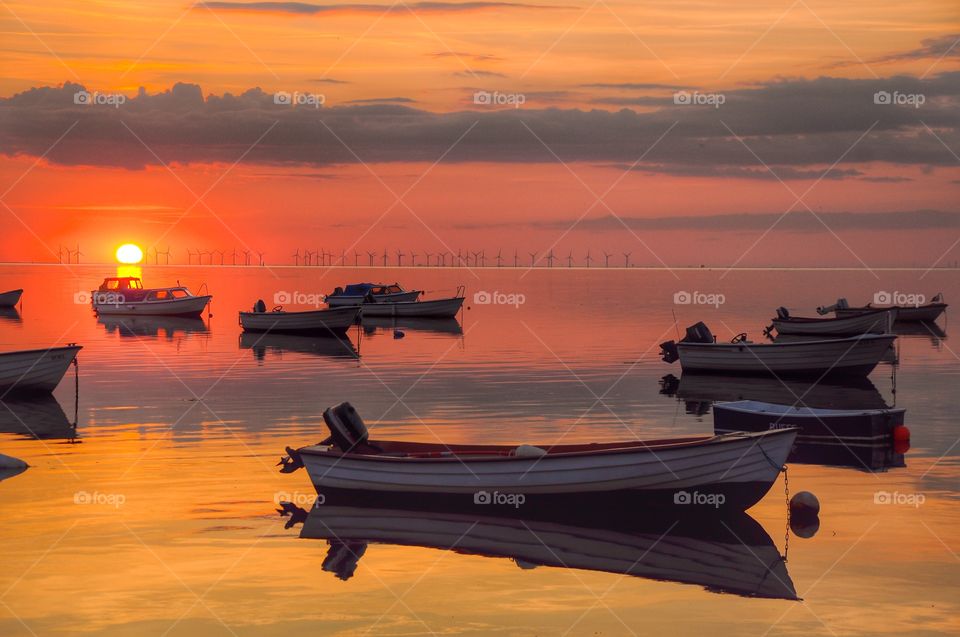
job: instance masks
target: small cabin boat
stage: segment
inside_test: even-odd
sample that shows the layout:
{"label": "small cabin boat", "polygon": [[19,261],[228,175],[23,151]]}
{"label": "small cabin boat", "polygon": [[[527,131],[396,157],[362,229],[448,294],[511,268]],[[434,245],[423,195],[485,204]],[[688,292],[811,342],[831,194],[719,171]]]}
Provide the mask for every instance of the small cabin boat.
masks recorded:
{"label": "small cabin boat", "polygon": [[201,315],[211,300],[213,295],[193,295],[188,288],[178,285],[173,287],[153,288],[144,288],[141,279],[137,277],[107,277],[98,289],[91,293],[93,307],[99,315],[139,315],[196,317]]}
{"label": "small cabin boat", "polygon": [[762,499],[777,478],[796,437],[796,429],[778,429],[763,432],[593,444],[544,445],[454,445],[369,439],[366,427],[352,404],[345,403],[326,410],[323,415],[331,434],[327,441],[289,451],[283,467],[289,472],[291,464],[305,467],[319,493],[351,493],[359,498],[380,496],[392,504],[406,499],[418,502],[446,503],[453,506],[486,501],[492,494],[507,501],[523,501],[524,511],[560,504],[570,507],[578,503],[607,503],[611,506],[641,505],[653,509],[668,509],[675,515],[719,514],[743,511]]}
{"label": "small cabin boat", "polygon": [[456,296],[447,298],[406,302],[384,302],[376,301],[362,303],[362,318],[371,317],[435,318],[440,319],[452,319],[461,309],[465,299],[461,293]]}
{"label": "small cabin boat", "polygon": [[350,305],[360,305],[370,301],[379,302],[416,302],[423,291],[417,290],[406,291],[397,283],[392,284],[372,283],[349,284],[344,288],[337,287],[334,292],[326,296],[325,300],[330,307],[334,307]]}

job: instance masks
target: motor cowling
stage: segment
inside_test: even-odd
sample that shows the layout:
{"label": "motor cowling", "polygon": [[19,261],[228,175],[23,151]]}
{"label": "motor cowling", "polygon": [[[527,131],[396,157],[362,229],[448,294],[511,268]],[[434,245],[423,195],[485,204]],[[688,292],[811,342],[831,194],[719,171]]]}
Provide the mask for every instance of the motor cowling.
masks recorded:
{"label": "motor cowling", "polygon": [[365,449],[371,447],[367,444],[368,436],[368,431],[362,419],[356,409],[347,401],[324,411],[323,418],[330,431],[333,444],[344,452],[356,451],[358,447]]}
{"label": "motor cowling", "polygon": [[661,352],[661,358],[664,362],[673,363],[679,359],[679,353],[677,345],[675,341],[671,340],[660,344]]}
{"label": "motor cowling", "polygon": [[779,306],[776,311],[777,317],[782,320],[788,319],[790,318],[790,314],[787,308]]}
{"label": "motor cowling", "polygon": [[258,313],[263,313],[266,311],[266,307],[265,303],[263,299],[258,299],[253,307],[253,312]]}

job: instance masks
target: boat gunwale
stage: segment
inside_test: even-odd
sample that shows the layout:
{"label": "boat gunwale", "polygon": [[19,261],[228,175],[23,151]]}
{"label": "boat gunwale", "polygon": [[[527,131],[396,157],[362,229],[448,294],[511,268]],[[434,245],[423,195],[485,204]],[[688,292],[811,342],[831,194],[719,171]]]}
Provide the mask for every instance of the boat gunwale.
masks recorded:
{"label": "boat gunwale", "polygon": [[78,351],[82,349],[83,345],[68,345],[64,346],[59,346],[48,348],[38,348],[26,350],[17,350],[6,352],[0,352],[0,357],[4,356],[26,354],[41,352],[45,353],[50,352],[55,352],[65,350],[73,350]]}
{"label": "boat gunwale", "polygon": [[816,324],[823,325],[843,321],[852,321],[856,319],[866,319],[866,318],[892,312],[899,308],[886,308],[882,309],[866,309],[861,312],[851,316],[818,317],[802,316],[775,317],[771,320],[775,323]]}
{"label": "boat gunwale", "polygon": [[[906,408],[899,408],[849,409],[813,408],[805,406],[788,406],[775,403],[767,403],[763,401],[745,400],[718,402],[713,403],[714,410],[719,409],[726,411],[755,415],[771,415],[795,418],[844,417],[906,413]],[[768,411],[752,409],[742,405],[744,403],[757,403],[785,407],[785,411]],[[807,413],[795,411],[799,409],[807,409]]]}
{"label": "boat gunwale", "polygon": [[361,306],[351,306],[343,306],[323,308],[318,308],[311,310],[284,310],[264,312],[240,311],[239,314],[241,317],[246,316],[302,316],[317,314],[341,313],[346,314],[350,311],[359,314]]}
{"label": "boat gunwale", "polygon": [[369,445],[401,445],[399,451],[405,447],[418,448],[423,452],[440,451],[451,452],[450,456],[434,457],[400,456],[343,452],[333,447],[322,447],[318,445],[310,445],[297,449],[297,453],[313,456],[363,461],[413,463],[486,462],[506,462],[529,461],[538,462],[549,459],[589,457],[643,452],[648,453],[725,444],[798,433],[800,427],[785,427],[777,429],[753,432],[734,432],[693,437],[646,441],[635,441],[604,443],[591,443],[575,445],[554,445],[548,448],[565,448],[571,451],[549,452],[542,456],[527,457],[523,456],[497,455],[471,457],[469,451],[508,451],[516,449],[518,445],[448,445],[440,443],[428,443],[397,441],[384,441],[368,440]]}
{"label": "boat gunwale", "polygon": [[677,347],[689,347],[708,348],[715,347],[731,348],[754,347],[778,347],[819,345],[825,343],[832,344],[841,342],[846,343],[864,340],[870,341],[881,340],[887,340],[892,343],[898,337],[893,334],[861,334],[846,337],[780,342],[767,343],[761,342],[749,342],[727,343],[716,342],[710,343],[686,342],[677,342]]}

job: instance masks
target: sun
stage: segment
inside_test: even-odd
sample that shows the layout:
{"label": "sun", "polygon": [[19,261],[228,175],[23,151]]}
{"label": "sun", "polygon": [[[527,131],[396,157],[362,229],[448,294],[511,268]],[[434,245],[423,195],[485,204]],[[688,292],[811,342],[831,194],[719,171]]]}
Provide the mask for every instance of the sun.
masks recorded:
{"label": "sun", "polygon": [[135,264],[140,263],[143,259],[143,253],[140,247],[134,244],[124,244],[119,247],[116,252],[116,258],[119,263],[124,264]]}

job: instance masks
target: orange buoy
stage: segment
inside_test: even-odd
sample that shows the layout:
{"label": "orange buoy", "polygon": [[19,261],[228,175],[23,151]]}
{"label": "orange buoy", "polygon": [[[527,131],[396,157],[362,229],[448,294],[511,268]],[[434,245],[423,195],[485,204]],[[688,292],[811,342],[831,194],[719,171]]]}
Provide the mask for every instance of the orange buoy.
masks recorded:
{"label": "orange buoy", "polygon": [[910,431],[905,425],[896,425],[892,431],[893,447],[895,452],[899,454],[905,454],[910,448]]}

